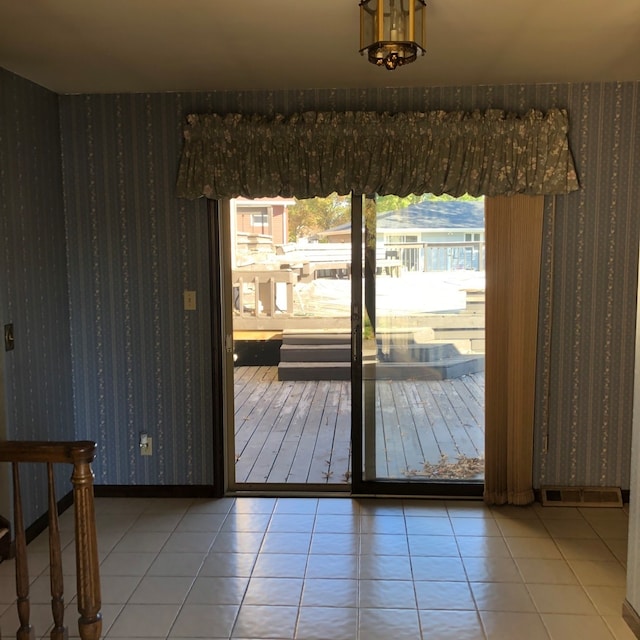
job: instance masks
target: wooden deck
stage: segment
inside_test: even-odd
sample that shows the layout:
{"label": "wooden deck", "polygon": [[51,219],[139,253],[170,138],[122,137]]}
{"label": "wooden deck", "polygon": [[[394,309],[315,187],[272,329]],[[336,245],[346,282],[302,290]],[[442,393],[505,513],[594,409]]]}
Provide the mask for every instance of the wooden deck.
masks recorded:
{"label": "wooden deck", "polygon": [[[346,484],[351,479],[350,428],[351,404],[350,381],[277,381],[277,367],[236,367],[235,372],[235,442],[237,483],[265,483]],[[378,381],[376,404],[376,471],[379,479],[426,479],[424,462],[441,465],[436,471],[454,479],[461,479],[470,459],[484,458],[484,372],[453,379],[434,381],[411,380],[401,381]],[[480,470],[472,477],[482,480],[483,474]]]}

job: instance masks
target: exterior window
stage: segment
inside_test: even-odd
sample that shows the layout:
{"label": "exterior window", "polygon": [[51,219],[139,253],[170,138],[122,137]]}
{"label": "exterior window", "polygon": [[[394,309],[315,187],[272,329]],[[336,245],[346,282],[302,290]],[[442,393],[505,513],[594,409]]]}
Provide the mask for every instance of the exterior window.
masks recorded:
{"label": "exterior window", "polygon": [[238,222],[237,229],[241,232],[266,235],[271,235],[271,213],[270,208],[264,207],[250,207],[245,206],[237,208]]}
{"label": "exterior window", "polygon": [[419,241],[417,235],[390,235],[387,240],[388,243],[395,243],[399,244],[410,243],[415,243]]}
{"label": "exterior window", "polygon": [[269,222],[269,217],[267,213],[255,213],[251,215],[251,225],[255,227],[268,228]]}

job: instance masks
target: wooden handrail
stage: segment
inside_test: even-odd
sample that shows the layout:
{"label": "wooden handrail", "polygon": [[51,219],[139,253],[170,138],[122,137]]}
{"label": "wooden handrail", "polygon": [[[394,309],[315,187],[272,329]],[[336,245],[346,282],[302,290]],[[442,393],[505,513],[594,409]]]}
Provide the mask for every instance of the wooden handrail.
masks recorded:
{"label": "wooden handrail", "polygon": [[99,566],[93,495],[93,475],[91,464],[95,457],[96,443],[89,441],[61,442],[35,441],[0,441],[0,462],[12,463],[15,538],[17,607],[20,626],[16,634],[17,640],[29,640],[35,636],[29,620],[29,582],[26,547],[26,542],[20,486],[20,463],[43,463],[47,465],[50,566],[53,628],[49,637],[53,640],[63,640],[68,636],[64,624],[64,604],[62,560],[53,467],[54,463],[71,464],[73,468],[71,478],[74,502],[78,610],[79,614],[78,629],[81,640],[100,640],[102,626]]}

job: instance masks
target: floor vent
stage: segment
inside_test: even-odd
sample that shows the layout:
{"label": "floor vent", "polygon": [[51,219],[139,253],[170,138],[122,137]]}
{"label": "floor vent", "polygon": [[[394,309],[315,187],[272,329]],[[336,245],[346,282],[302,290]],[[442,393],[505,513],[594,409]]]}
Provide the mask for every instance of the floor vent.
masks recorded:
{"label": "floor vent", "polygon": [[583,507],[623,507],[622,497],[620,488],[616,487],[565,487],[547,486],[541,488],[542,506]]}

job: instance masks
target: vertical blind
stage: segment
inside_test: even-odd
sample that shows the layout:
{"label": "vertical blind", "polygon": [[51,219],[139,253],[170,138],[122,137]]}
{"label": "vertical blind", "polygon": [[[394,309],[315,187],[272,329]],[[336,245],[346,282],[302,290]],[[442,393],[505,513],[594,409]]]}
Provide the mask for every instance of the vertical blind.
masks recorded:
{"label": "vertical blind", "polygon": [[486,293],[485,418],[485,476],[484,499],[489,504],[528,504],[535,499],[532,484],[536,361],[541,247],[542,243],[543,197],[513,196],[487,198],[485,202],[486,228]]}

